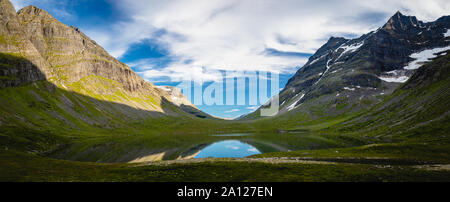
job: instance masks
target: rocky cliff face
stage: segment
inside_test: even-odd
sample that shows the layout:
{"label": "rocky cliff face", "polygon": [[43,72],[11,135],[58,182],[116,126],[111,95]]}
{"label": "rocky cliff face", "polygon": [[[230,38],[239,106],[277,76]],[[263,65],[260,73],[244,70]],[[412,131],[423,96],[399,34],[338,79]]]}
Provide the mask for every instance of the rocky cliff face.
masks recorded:
{"label": "rocky cliff face", "polygon": [[[34,46],[28,39],[25,31],[21,25],[14,8],[10,2],[6,0],[0,0],[0,52],[2,53],[0,57],[0,66],[1,64],[0,74],[1,78],[0,87],[16,86],[24,83],[43,80],[47,77],[51,76],[52,72],[49,63],[45,60]],[[24,60],[12,61],[12,57],[24,58]]]}
{"label": "rocky cliff face", "polygon": [[127,66],[108,54],[102,47],[82,33],[77,27],[70,27],[58,21],[45,11],[33,6],[29,6],[22,9],[18,12],[18,17],[20,24],[23,28],[27,37],[33,44],[42,56],[48,61],[55,72],[54,79],[70,84],[78,81],[82,78],[93,74],[114,80],[122,84],[125,89],[133,92],[150,86],[151,84],[146,82]]}
{"label": "rocky cliff face", "polygon": [[[281,114],[292,111],[302,112],[312,117],[317,117],[325,115],[336,115],[369,107],[381,101],[377,96],[389,94],[402,83],[406,82],[420,65],[440,52],[450,49],[450,39],[447,32],[450,27],[450,16],[444,16],[433,22],[425,23],[418,20],[412,16],[404,16],[398,11],[383,27],[355,39],[337,38],[333,37],[315,53],[303,67],[289,81],[287,85],[280,94]],[[251,113],[247,118],[254,118],[259,116]]]}
{"label": "rocky cliff face", "polygon": [[[166,115],[176,116],[195,115],[200,112],[177,89],[173,88],[169,91],[157,87],[138,76],[133,70],[110,55],[100,46],[84,34],[78,28],[61,23],[47,12],[34,6],[29,6],[22,9],[17,13],[11,3],[7,0],[0,0],[0,92],[0,101],[6,106],[11,104],[5,93],[10,91],[9,87],[16,89],[12,94],[24,91],[25,95],[21,94],[15,96],[20,100],[16,105],[24,104],[20,110],[12,107],[1,109],[5,117],[9,112],[11,117],[20,117],[23,121],[38,116],[25,113],[20,116],[16,113],[28,111],[38,115],[38,109],[30,108],[38,103],[51,107],[51,103],[56,102],[56,106],[44,110],[47,115],[62,120],[67,124],[72,119],[82,120],[92,125],[107,125],[113,119],[131,120],[148,118]],[[71,118],[63,116],[66,112]],[[33,94],[32,98],[28,98],[28,94]],[[184,110],[186,106],[190,107],[188,111]],[[57,112],[56,108],[60,108],[62,112]]]}

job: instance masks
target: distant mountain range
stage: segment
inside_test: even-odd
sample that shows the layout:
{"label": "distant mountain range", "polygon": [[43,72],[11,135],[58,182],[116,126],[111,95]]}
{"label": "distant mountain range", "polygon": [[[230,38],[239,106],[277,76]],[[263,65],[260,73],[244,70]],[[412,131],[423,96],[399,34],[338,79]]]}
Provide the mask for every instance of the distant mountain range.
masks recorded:
{"label": "distant mountain range", "polygon": [[[406,82],[416,71],[422,65],[431,59],[450,50],[450,16],[444,16],[433,22],[424,23],[413,16],[405,16],[398,11],[385,25],[378,29],[355,39],[350,39],[331,37],[309,60],[289,81],[286,86],[280,93],[280,110],[278,116],[288,113],[300,113],[313,119],[328,116],[335,116],[340,114],[359,111],[373,106],[381,102],[380,96],[391,94],[401,84]],[[243,120],[260,119],[260,109],[241,118]]]}

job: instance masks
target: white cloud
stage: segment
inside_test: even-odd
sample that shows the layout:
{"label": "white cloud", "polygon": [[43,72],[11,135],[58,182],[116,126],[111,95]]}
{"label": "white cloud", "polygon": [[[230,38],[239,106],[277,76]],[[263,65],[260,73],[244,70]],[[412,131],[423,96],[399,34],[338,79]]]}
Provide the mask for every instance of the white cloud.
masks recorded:
{"label": "white cloud", "polygon": [[[421,20],[430,21],[448,13],[450,9],[450,0],[401,0],[397,1],[385,0],[364,1],[354,0],[326,0],[322,1],[310,0],[186,0],[172,0],[168,1],[154,0],[111,0],[120,11],[120,15],[126,15],[126,21],[115,22],[106,30],[104,26],[92,27],[83,31],[100,44],[114,56],[118,57],[123,56],[131,45],[149,39],[167,50],[168,55],[172,60],[165,69],[156,69],[154,63],[150,60],[143,60],[139,63],[131,64],[132,68],[137,68],[146,79],[151,80],[158,79],[164,76],[179,78],[184,78],[188,75],[196,78],[200,77],[209,79],[217,75],[198,71],[202,69],[207,72],[217,70],[253,70],[289,73],[295,72],[295,67],[303,65],[307,59],[303,57],[289,57],[281,55],[270,55],[264,50],[273,49],[283,52],[313,53],[331,36],[361,35],[375,29],[380,26],[399,9],[405,14],[417,16]],[[32,0],[13,0],[14,4],[19,7]],[[42,0],[50,2],[55,0]]]}
{"label": "white cloud", "polygon": [[[338,1],[287,0],[283,1],[265,0],[210,0],[206,1],[196,0],[180,0],[168,1],[146,0],[141,1],[129,0],[115,0],[123,8],[125,13],[129,13],[133,20],[119,26],[122,34],[106,33],[112,36],[106,42],[102,42],[116,57],[124,53],[129,45],[145,38],[152,38],[152,34],[158,30],[163,30],[167,33],[152,39],[169,50],[169,55],[177,59],[164,70],[148,70],[144,77],[150,78],[164,74],[171,76],[177,76],[193,68],[204,68],[214,70],[253,70],[283,72],[292,72],[295,66],[301,66],[306,62],[306,58],[277,56],[263,53],[268,48],[286,52],[300,52],[313,53],[318,48],[332,35],[336,36],[349,34],[360,35],[375,29],[387,20],[389,16],[400,10],[406,14],[415,15],[424,20],[434,20],[437,16],[445,15],[450,8],[450,2],[445,0],[425,1],[414,0],[390,1],[386,0],[368,1],[358,1],[354,0]],[[366,14],[379,14],[377,19],[366,19],[371,17]],[[186,65],[186,61],[193,61]]]}
{"label": "white cloud", "polygon": [[233,110],[225,111],[225,113],[230,113],[237,112],[241,111],[238,109],[231,109]]}
{"label": "white cloud", "polygon": [[240,148],[241,147],[230,145],[226,145],[225,148],[226,148],[234,150],[239,150]]}
{"label": "white cloud", "polygon": [[14,6],[16,10],[19,10],[24,7],[27,6],[26,0],[10,0],[11,2]]}

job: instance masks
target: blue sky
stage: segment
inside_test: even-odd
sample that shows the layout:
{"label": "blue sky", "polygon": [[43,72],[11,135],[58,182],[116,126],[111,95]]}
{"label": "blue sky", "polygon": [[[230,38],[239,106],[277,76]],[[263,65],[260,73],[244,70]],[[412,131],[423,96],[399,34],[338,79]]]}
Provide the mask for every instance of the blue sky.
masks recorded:
{"label": "blue sky", "polygon": [[[450,9],[450,1],[446,0],[401,0],[397,1],[383,0],[366,1],[348,0],[331,1],[293,0],[278,1],[274,0],[170,0],[164,1],[154,0],[11,0],[17,9],[32,4],[48,11],[63,23],[76,26],[101,45],[111,54],[128,65],[145,79],[158,85],[175,85],[185,78],[200,78],[208,83],[220,80],[220,71],[256,71],[276,73],[280,75],[280,88],[283,88],[287,81],[330,36],[356,37],[376,29],[398,10],[405,14],[414,15],[424,21],[430,21],[447,14]],[[203,105],[197,106],[206,112],[216,116],[231,118],[250,112],[256,108],[248,104],[244,106],[209,106]]]}

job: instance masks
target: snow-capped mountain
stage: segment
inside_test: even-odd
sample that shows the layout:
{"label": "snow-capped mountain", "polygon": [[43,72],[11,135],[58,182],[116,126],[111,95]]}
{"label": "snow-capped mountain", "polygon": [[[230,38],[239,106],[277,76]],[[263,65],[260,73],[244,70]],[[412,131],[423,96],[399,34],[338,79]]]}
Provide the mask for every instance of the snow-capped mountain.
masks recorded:
{"label": "snow-capped mountain", "polygon": [[[350,39],[331,37],[290,80],[286,86],[280,93],[280,114],[292,111],[301,111],[307,113],[311,118],[323,115],[334,115],[372,106],[381,100],[377,96],[389,94],[401,84],[407,81],[422,64],[439,54],[450,49],[450,39],[449,35],[450,23],[450,16],[444,16],[433,22],[424,23],[413,16],[406,16],[397,11],[383,27],[355,39]],[[259,110],[245,117],[244,119],[251,119],[259,117]]]}

